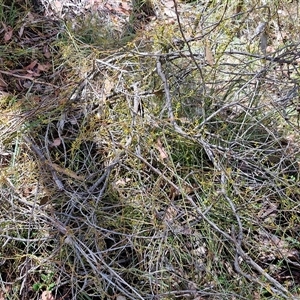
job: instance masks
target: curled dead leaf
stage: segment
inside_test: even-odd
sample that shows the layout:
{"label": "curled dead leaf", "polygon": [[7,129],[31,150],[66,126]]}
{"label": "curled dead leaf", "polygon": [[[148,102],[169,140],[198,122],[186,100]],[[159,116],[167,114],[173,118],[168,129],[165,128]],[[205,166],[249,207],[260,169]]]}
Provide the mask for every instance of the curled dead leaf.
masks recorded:
{"label": "curled dead leaf", "polygon": [[168,155],[162,144],[161,140],[159,138],[156,143],[156,149],[159,151],[160,157],[163,161],[164,160],[168,158]]}
{"label": "curled dead leaf", "polygon": [[56,147],[60,145],[61,143],[61,139],[59,138],[55,138],[57,139],[54,139],[50,146],[51,147]]}
{"label": "curled dead leaf", "polygon": [[55,299],[50,291],[43,291],[42,296],[41,294],[41,299],[44,300],[55,300]]}
{"label": "curled dead leaf", "polygon": [[210,44],[207,41],[205,48],[205,56],[206,60],[210,66],[213,66],[215,62],[214,63],[214,58],[213,53],[212,53]]}
{"label": "curled dead leaf", "polygon": [[43,72],[44,72],[48,71],[51,67],[52,65],[50,63],[42,64],[38,63],[37,69]]}
{"label": "curled dead leaf", "polygon": [[51,56],[51,53],[50,53],[48,45],[45,45],[43,48],[43,52],[45,57],[48,58],[52,57]]}
{"label": "curled dead leaf", "polygon": [[36,66],[38,62],[39,61],[35,60],[33,61],[29,64],[29,65],[24,68],[24,69],[28,71],[31,70],[32,71]]}
{"label": "curled dead leaf", "polygon": [[7,42],[11,40],[13,33],[13,29],[9,26],[6,28],[9,29],[5,32],[4,37],[4,41]]}

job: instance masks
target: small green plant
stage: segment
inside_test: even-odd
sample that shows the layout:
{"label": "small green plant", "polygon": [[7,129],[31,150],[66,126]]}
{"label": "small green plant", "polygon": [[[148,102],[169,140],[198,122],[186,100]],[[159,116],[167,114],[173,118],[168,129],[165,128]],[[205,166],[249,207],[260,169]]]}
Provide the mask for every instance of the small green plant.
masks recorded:
{"label": "small green plant", "polygon": [[47,274],[41,274],[41,282],[36,282],[38,283],[33,284],[33,290],[37,292],[43,290],[51,291],[55,286],[56,285],[54,281],[54,272],[50,272]]}
{"label": "small green plant", "polygon": [[9,6],[4,0],[0,0],[0,21],[5,23],[5,25],[14,26],[17,19],[18,13],[18,12],[15,1],[12,1]]}

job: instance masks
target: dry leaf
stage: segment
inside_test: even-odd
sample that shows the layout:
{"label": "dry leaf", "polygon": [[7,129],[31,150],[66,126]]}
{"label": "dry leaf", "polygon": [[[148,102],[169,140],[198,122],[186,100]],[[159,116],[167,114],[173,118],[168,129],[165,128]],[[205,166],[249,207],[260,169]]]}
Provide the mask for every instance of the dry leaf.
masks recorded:
{"label": "dry leaf", "polygon": [[164,2],[164,6],[168,8],[173,8],[174,7],[174,3],[173,0],[169,0]]}
{"label": "dry leaf", "polygon": [[206,254],[208,252],[206,247],[204,246],[200,246],[197,248],[192,250],[191,252],[192,254],[197,256],[200,257],[204,257]]}
{"label": "dry leaf", "polygon": [[112,90],[114,86],[115,85],[113,80],[110,78],[106,78],[104,81],[104,90],[105,94],[109,94]]}
{"label": "dry leaf", "polygon": [[159,138],[156,143],[156,147],[159,152],[160,156],[161,159],[164,160],[168,158],[168,155],[162,144],[161,140]]}
{"label": "dry leaf", "polygon": [[115,183],[116,186],[125,186],[126,184],[127,183],[131,181],[131,179],[129,178],[122,179],[124,178],[117,180]]}
{"label": "dry leaf", "polygon": [[42,64],[39,63],[37,67],[37,69],[44,72],[48,71],[51,67],[51,64],[50,63]]}
{"label": "dry leaf", "polygon": [[51,3],[51,7],[53,11],[57,14],[60,14],[61,13],[63,8],[63,3],[62,5],[61,1],[54,1]]}
{"label": "dry leaf", "polygon": [[256,300],[260,300],[261,299],[260,294],[259,292],[254,292],[253,295],[253,299]]}
{"label": "dry leaf", "polygon": [[43,205],[44,205],[48,203],[50,199],[50,197],[46,195],[47,196],[42,196],[44,197],[40,198],[40,203],[38,204]]}
{"label": "dry leaf", "polygon": [[45,45],[43,48],[43,52],[45,57],[48,58],[52,57],[51,56],[51,53],[49,51],[48,45]]}
{"label": "dry leaf", "polygon": [[37,60],[33,60],[35,61],[32,61],[29,65],[24,68],[24,69],[28,71],[29,70],[33,70],[37,64],[38,63]]}
{"label": "dry leaf", "polygon": [[211,46],[210,46],[209,42],[206,42],[205,51],[205,58],[209,65],[212,66],[214,65],[214,58],[213,54],[211,50]]}
{"label": "dry leaf", "polygon": [[13,33],[13,29],[9,26],[8,25],[7,30],[4,35],[4,41],[7,42],[10,40],[11,40]]}
{"label": "dry leaf", "polygon": [[25,24],[23,24],[19,30],[19,34],[18,32],[20,38],[21,36],[22,38],[23,34],[25,28]]}
{"label": "dry leaf", "polygon": [[41,299],[44,300],[55,300],[55,299],[51,293],[50,291],[43,291],[42,296],[41,294]]}
{"label": "dry leaf", "polygon": [[164,10],[164,14],[168,17],[170,18],[174,18],[173,20],[169,20],[172,21],[174,22],[174,19],[176,19],[176,12],[172,9],[165,8]]}
{"label": "dry leaf", "polygon": [[29,22],[31,22],[35,21],[35,16],[30,12],[28,12],[27,17]]}
{"label": "dry leaf", "polygon": [[31,195],[32,194],[33,194],[32,190],[33,191],[31,187],[25,186],[23,187],[21,192],[23,197],[27,197]]}
{"label": "dry leaf", "polygon": [[61,143],[61,139],[60,138],[56,138],[50,145],[50,147],[56,147],[60,145]]}

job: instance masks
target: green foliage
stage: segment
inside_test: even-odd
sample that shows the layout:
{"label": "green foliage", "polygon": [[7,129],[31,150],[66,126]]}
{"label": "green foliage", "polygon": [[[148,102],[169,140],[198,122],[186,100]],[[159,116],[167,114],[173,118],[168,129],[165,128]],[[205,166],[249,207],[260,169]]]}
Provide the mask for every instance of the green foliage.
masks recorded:
{"label": "green foliage", "polygon": [[54,272],[48,272],[47,274],[41,273],[40,276],[41,282],[34,283],[32,287],[34,291],[38,292],[39,291],[44,290],[48,291],[52,291],[56,285],[56,283],[52,281],[54,281]]}

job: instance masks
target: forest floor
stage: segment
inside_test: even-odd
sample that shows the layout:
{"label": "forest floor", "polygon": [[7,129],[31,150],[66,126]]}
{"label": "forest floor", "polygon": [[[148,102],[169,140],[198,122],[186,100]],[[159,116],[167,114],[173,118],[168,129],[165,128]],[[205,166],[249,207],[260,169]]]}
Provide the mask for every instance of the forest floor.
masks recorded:
{"label": "forest floor", "polygon": [[0,0],[0,204],[0,299],[40,299],[44,300],[89,299],[162,299],[254,299],[300,299],[300,208],[299,162],[300,158],[299,99],[299,7],[297,1],[168,1],[106,1],[96,0],[42,1]]}

